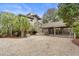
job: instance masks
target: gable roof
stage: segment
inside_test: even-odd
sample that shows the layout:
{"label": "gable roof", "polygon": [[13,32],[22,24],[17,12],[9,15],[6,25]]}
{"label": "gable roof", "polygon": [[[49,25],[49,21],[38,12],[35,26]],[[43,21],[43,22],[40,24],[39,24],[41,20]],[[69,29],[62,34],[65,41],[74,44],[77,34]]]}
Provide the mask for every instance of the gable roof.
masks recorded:
{"label": "gable roof", "polygon": [[28,13],[26,16],[31,19],[33,19],[35,16],[39,21],[41,18],[39,16],[33,13]]}

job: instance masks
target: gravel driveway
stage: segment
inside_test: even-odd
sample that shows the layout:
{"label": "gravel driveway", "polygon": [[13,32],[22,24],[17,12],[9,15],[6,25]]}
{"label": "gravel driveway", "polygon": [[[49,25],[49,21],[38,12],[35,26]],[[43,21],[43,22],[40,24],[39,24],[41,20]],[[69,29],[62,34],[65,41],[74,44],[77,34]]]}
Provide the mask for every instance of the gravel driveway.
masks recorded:
{"label": "gravel driveway", "polygon": [[61,56],[62,54],[62,56],[66,55],[70,55],[71,57],[71,55],[76,56],[74,55],[79,55],[79,46],[77,46],[70,41],[73,39],[69,38],[62,38],[58,37],[44,36],[31,36],[27,38],[0,38],[0,55],[15,56],[22,56],[26,55],[35,56],[53,56],[57,55]]}

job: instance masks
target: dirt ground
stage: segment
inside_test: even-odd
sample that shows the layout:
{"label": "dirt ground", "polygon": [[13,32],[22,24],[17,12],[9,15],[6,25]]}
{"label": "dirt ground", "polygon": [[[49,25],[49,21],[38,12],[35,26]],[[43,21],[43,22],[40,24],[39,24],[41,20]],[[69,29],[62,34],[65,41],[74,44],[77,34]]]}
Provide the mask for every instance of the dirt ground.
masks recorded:
{"label": "dirt ground", "polygon": [[70,55],[71,57],[72,55],[75,56],[75,55],[79,55],[79,46],[77,46],[74,44],[73,44],[71,40],[73,39],[71,38],[63,38],[59,37],[45,36],[31,36],[27,38],[0,38],[0,55],[5,56],[28,56],[26,55],[31,56],[65,56],[63,55],[68,56]]}

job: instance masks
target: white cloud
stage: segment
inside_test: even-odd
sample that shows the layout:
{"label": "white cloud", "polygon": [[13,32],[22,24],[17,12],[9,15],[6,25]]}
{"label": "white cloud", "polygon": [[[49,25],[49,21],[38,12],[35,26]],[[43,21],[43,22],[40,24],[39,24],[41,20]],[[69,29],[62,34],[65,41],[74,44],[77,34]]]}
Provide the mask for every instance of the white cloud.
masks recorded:
{"label": "white cloud", "polygon": [[17,6],[17,9],[22,9],[22,7],[21,6]]}
{"label": "white cloud", "polygon": [[29,5],[23,4],[22,3],[22,8],[26,11],[32,11],[31,7],[27,6]]}
{"label": "white cloud", "polygon": [[6,9],[2,11],[4,12],[8,12],[16,14],[18,13],[15,11],[10,10]]}
{"label": "white cloud", "polygon": [[10,12],[8,11],[10,10],[7,9],[3,10],[3,12]]}
{"label": "white cloud", "polygon": [[[6,8],[1,10],[4,12],[10,12],[16,14],[26,14],[33,11],[32,10],[32,9],[26,5],[22,4],[23,5],[18,5],[15,4],[13,5],[8,6],[9,8],[10,9]],[[11,6],[12,6],[12,7],[11,8]]]}

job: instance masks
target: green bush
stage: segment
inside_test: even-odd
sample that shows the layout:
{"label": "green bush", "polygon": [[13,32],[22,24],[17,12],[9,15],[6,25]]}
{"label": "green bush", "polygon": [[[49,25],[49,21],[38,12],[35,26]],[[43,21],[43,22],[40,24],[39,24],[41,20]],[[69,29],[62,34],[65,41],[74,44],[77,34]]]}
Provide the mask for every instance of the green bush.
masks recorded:
{"label": "green bush", "polygon": [[75,21],[77,22],[74,22],[72,27],[75,34],[76,34],[76,38],[79,38],[79,21]]}

